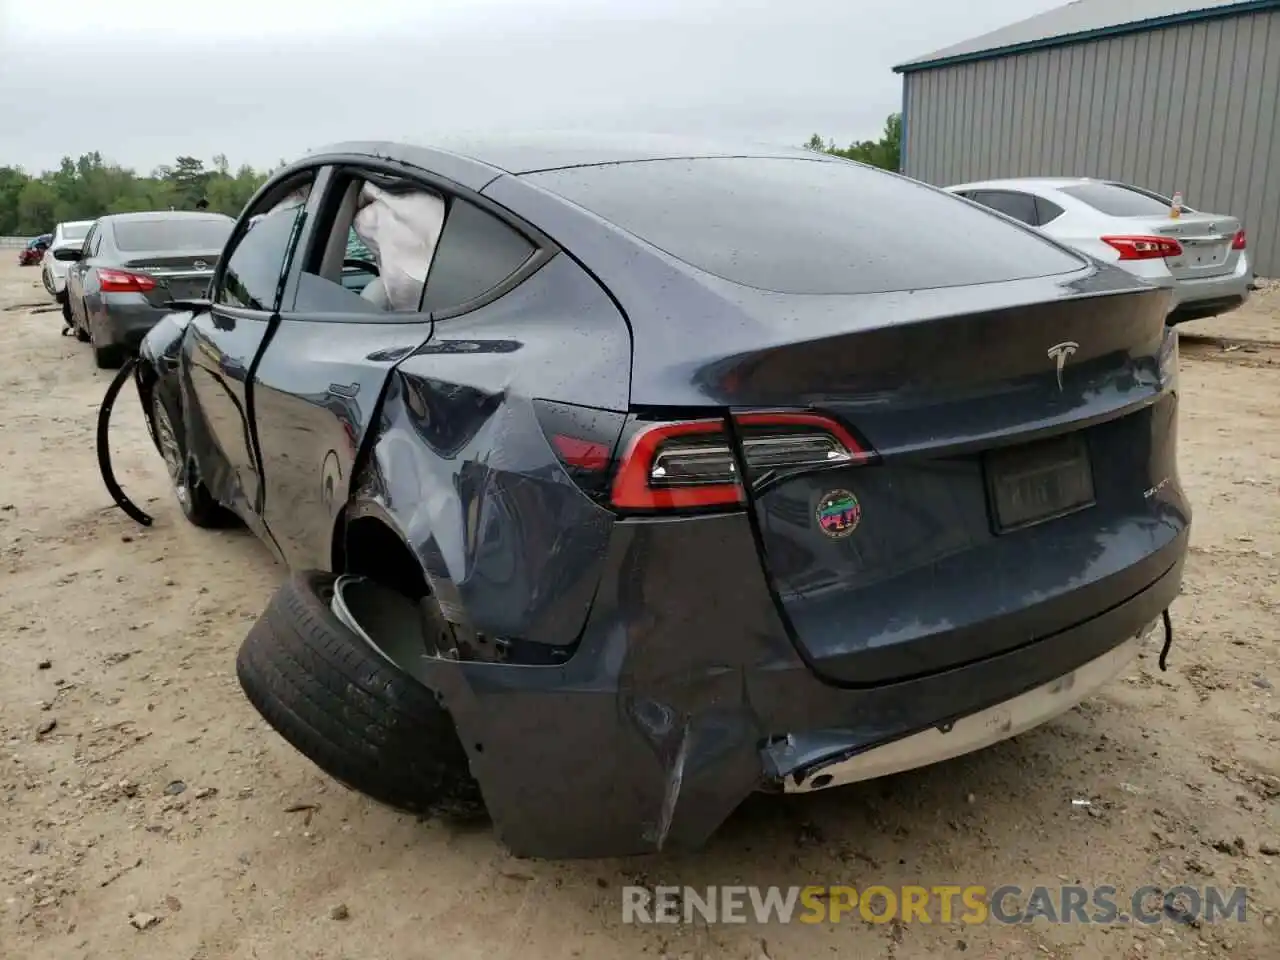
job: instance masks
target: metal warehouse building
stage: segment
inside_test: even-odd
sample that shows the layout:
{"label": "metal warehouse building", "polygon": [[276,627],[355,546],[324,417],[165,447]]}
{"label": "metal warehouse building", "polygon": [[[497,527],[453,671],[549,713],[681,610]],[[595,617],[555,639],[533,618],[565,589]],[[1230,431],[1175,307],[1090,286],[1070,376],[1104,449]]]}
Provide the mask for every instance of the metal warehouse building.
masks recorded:
{"label": "metal warehouse building", "polygon": [[895,67],[904,77],[902,168],[907,175],[938,185],[1007,176],[1084,176],[1123,180],[1168,196],[1180,190],[1188,206],[1243,219],[1255,272],[1280,278],[1280,0],[1078,0],[1065,6]]}

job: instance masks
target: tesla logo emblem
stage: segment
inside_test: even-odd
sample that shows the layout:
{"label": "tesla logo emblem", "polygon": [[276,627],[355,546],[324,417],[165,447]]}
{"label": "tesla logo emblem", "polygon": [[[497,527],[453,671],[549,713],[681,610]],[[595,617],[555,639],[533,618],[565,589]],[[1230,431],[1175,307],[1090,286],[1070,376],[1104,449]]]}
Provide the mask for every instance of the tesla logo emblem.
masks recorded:
{"label": "tesla logo emblem", "polygon": [[1063,391],[1063,373],[1066,362],[1078,349],[1079,344],[1073,341],[1066,341],[1052,346],[1047,352],[1048,358],[1056,362],[1056,372],[1059,391]]}
{"label": "tesla logo emblem", "polygon": [[193,267],[198,270],[203,270],[207,268],[207,263],[202,260],[197,260],[193,262]]}

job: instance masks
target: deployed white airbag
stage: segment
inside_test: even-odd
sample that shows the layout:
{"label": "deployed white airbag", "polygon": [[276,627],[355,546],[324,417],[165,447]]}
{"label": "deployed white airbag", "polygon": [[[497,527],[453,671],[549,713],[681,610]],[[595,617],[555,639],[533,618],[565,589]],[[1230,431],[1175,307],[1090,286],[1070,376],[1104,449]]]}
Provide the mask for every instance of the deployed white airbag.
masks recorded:
{"label": "deployed white airbag", "polygon": [[393,193],[367,182],[362,187],[353,226],[356,233],[378,262],[381,275],[376,283],[387,302],[387,308],[394,311],[414,311],[418,309],[433,255],[441,233],[445,215],[445,204],[440,196],[420,190],[404,193]]}

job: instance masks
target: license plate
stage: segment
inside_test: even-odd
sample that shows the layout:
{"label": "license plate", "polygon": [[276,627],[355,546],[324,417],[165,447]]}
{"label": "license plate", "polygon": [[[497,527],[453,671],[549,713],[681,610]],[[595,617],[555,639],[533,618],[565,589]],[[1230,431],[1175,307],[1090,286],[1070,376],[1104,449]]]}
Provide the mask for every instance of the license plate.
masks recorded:
{"label": "license plate", "polygon": [[1229,249],[1229,244],[1225,242],[1202,244],[1184,244],[1187,256],[1192,266],[1214,266],[1222,264],[1226,260]]}
{"label": "license plate", "polygon": [[207,282],[202,280],[172,280],[167,285],[171,298],[177,300],[198,298],[203,296]]}
{"label": "license plate", "polygon": [[991,452],[984,459],[989,498],[997,532],[1001,533],[1043,522],[1089,507],[1095,502],[1093,478],[1087,447],[1081,434],[1072,434],[1065,437]]}

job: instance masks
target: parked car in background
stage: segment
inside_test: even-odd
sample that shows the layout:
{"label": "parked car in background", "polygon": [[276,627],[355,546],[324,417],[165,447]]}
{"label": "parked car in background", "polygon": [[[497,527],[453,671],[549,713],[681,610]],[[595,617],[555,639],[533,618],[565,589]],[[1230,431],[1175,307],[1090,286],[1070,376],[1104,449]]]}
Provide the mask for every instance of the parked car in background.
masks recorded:
{"label": "parked car in background", "polygon": [[[230,236],[205,300],[171,313],[144,339],[134,380],[182,514],[203,527],[239,518],[293,569],[241,646],[236,668],[247,698],[287,740],[340,781],[405,810],[457,812],[483,801],[503,842],[522,857],[612,856],[700,845],[752,791],[808,792],[931,763],[1010,737],[1068,709],[1130,665],[1178,593],[1192,518],[1177,470],[1177,335],[1165,326],[1169,294],[941,190],[826,154],[664,138],[586,136],[436,149],[354,142],[318,151],[272,175]],[[360,294],[346,284],[352,226],[370,253]]]}
{"label": "parked car in background", "polygon": [[18,262],[20,266],[30,266],[39,264],[52,239],[52,234],[44,234],[29,241],[19,253]]}
{"label": "parked car in background", "polygon": [[56,251],[80,248],[94,221],[89,220],[58,223],[54,229],[51,241],[42,258],[42,282],[47,292],[61,305],[64,321],[70,326],[71,318],[67,302],[65,286],[66,281],[67,261],[55,257]]}
{"label": "parked car in background", "polygon": [[107,215],[95,222],[80,248],[66,247],[56,253],[58,261],[68,263],[66,284],[71,326],[79,340],[91,342],[98,367],[118,367],[128,351],[135,349],[147,332],[167,310],[169,300],[202,297],[235,221],[220,213],[171,211]]}
{"label": "parked car in background", "polygon": [[1180,206],[1180,216],[1172,217],[1173,200],[1146,189],[1117,181],[1082,178],[1013,178],[952,185],[944,189],[1038,228],[1053,238],[1105,262],[1113,263],[1142,279],[1173,291],[1169,324],[1226,313],[1243,305],[1248,299],[1253,278],[1247,254],[1245,232],[1238,218]]}

